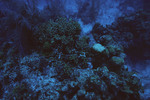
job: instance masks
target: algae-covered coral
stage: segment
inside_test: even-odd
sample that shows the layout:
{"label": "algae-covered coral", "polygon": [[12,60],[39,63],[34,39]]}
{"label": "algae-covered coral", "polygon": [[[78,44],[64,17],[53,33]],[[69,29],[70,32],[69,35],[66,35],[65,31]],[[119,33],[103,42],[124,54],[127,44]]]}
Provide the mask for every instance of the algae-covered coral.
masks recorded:
{"label": "algae-covered coral", "polygon": [[[64,66],[62,72],[64,69],[64,72],[68,73],[67,71],[71,70],[71,68],[79,66],[83,68],[85,67],[85,68],[87,67],[88,57],[89,46],[88,45],[88,38],[86,37],[79,38],[80,32],[81,32],[81,28],[78,22],[74,21],[72,19],[60,18],[59,18],[55,20],[56,21],[51,20],[38,26],[38,30],[36,31],[34,35],[35,43],[37,45],[37,49],[44,55],[48,57],[52,58],[56,61],[54,65],[58,67]],[[60,62],[61,63],[57,65],[58,62]],[[53,63],[52,64],[53,66]]]}
{"label": "algae-covered coral", "polygon": [[45,49],[49,48],[45,45],[49,45],[51,49],[57,49],[59,53],[60,52],[67,53],[71,52],[71,51],[76,44],[77,38],[78,40],[78,35],[80,34],[81,28],[80,26],[77,22],[70,19],[63,18],[59,18],[55,20],[56,21],[51,20],[45,23],[44,23],[38,27],[38,31],[34,34],[35,40],[37,42],[36,44],[40,47],[44,49]]}

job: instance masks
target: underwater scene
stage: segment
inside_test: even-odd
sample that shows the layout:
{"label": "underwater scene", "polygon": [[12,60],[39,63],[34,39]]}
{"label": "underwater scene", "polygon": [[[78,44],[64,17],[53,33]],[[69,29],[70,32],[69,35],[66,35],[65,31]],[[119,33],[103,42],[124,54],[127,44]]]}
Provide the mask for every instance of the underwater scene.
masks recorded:
{"label": "underwater scene", "polygon": [[0,100],[150,100],[150,0],[0,0]]}

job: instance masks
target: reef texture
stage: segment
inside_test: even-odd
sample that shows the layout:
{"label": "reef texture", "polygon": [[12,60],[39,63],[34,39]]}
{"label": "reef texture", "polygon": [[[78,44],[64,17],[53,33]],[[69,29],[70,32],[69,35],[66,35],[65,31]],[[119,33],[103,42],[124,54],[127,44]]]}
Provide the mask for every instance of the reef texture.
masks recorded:
{"label": "reef texture", "polygon": [[138,39],[142,37],[143,42],[140,44],[150,46],[149,37],[146,30],[149,28],[149,24],[147,21],[147,13],[141,12],[137,12],[136,14],[119,18],[117,22],[105,28],[97,23],[93,28],[92,33],[97,43],[95,43],[91,48],[89,45],[89,38],[84,36],[85,37],[80,37],[81,29],[80,25],[75,21],[71,19],[62,18],[58,18],[54,20],[49,20],[49,21],[36,26],[34,28],[32,40],[34,45],[34,48],[31,53],[25,56],[19,56],[19,51],[12,46],[10,42],[4,42],[0,54],[0,98],[8,100],[140,100],[140,93],[144,92],[136,72],[129,72],[125,62],[126,52],[131,46],[133,44],[138,41]]}

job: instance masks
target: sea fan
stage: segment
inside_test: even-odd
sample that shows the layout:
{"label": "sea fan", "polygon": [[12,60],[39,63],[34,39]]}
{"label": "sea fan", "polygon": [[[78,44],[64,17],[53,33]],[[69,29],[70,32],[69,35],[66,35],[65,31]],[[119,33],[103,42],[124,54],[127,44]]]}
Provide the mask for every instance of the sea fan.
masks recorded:
{"label": "sea fan", "polygon": [[[1,15],[3,15],[1,19],[0,20],[1,25],[0,27],[1,31],[0,35],[2,36],[1,39],[2,42],[10,42],[12,43],[12,47],[15,47],[20,50],[18,51],[21,53],[25,52],[27,50],[31,43],[29,43],[31,39],[32,35],[32,30],[31,26],[33,26],[34,22],[30,20],[33,15],[33,14],[28,7],[24,1],[24,3],[20,5],[19,3],[16,3],[15,4],[13,8],[12,7],[11,3],[14,4],[14,2],[16,2],[17,1],[11,2],[11,1],[9,2],[7,2],[3,3],[7,6],[4,6],[8,9],[2,9],[2,8],[0,9]],[[14,9],[16,7],[19,9]],[[10,5],[8,8],[7,5]]]}

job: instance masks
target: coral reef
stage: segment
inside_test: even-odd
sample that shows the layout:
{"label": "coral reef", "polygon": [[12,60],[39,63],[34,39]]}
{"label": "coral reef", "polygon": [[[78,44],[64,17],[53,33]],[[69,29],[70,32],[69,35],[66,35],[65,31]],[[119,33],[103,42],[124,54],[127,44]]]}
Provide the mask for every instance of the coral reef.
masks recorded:
{"label": "coral reef", "polygon": [[[93,28],[92,34],[94,35],[96,42],[91,48],[89,45],[89,37],[80,37],[81,29],[80,25],[75,20],[60,17],[54,20],[50,20],[44,23],[38,25],[34,27],[35,30],[33,34],[33,43],[35,47],[30,55],[22,56],[16,55],[20,52],[16,49],[8,42],[4,43],[0,52],[0,77],[0,88],[1,93],[0,97],[10,100],[15,99],[19,100],[24,99],[31,99],[44,100],[48,99],[63,100],[101,100],[140,100],[140,93],[143,92],[143,87],[141,86],[140,79],[137,77],[135,72],[129,72],[125,64],[125,59],[126,55],[124,52],[125,48],[123,44],[119,43],[114,35],[108,33],[112,29],[103,27],[99,24],[95,24]],[[132,39],[132,35],[130,38]]]}

